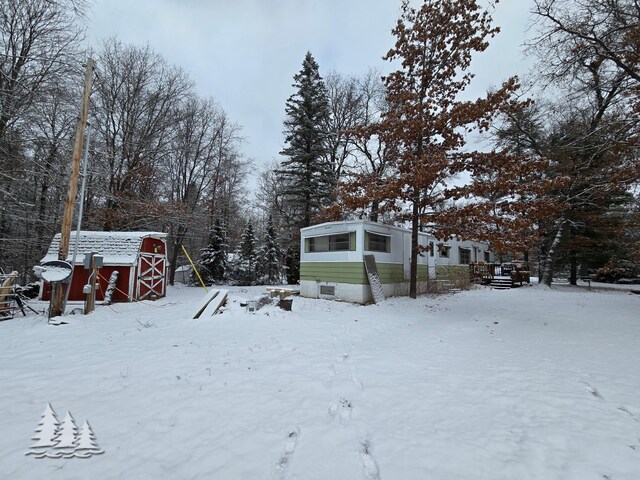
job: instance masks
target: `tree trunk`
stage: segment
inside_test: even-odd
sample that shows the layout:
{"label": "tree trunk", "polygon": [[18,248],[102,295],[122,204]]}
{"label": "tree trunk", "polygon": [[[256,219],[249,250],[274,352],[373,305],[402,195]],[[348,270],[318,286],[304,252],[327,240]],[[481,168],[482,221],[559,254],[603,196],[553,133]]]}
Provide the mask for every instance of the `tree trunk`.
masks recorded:
{"label": "tree trunk", "polygon": [[570,257],[570,284],[575,286],[576,284],[577,286],[577,257],[575,253],[576,252],[571,252]]}
{"label": "tree trunk", "polygon": [[172,243],[173,247],[171,253],[169,264],[169,284],[174,287],[175,278],[175,274],[177,266],[177,260],[179,253],[179,248],[182,244],[186,235],[187,228],[183,227],[178,227],[178,231],[176,236]]}
{"label": "tree trunk", "polygon": [[410,281],[409,296],[413,299],[417,298],[417,259],[419,252],[418,234],[419,228],[419,193],[415,193],[413,198],[412,219],[411,253],[410,264]]}
{"label": "tree trunk", "polygon": [[42,183],[40,187],[40,195],[38,201],[38,208],[36,228],[36,242],[37,248],[42,250],[45,243],[44,239],[45,225],[47,218],[47,201],[49,189],[49,180],[52,168],[53,160],[55,153],[54,151],[50,151],[45,164],[42,179]]}
{"label": "tree trunk", "polygon": [[566,225],[566,221],[564,218],[560,218],[556,223],[556,234],[546,254],[542,267],[543,281],[547,286],[551,286],[554,272],[556,256],[557,258],[558,248]]}
{"label": "tree trunk", "polygon": [[374,200],[371,204],[371,210],[369,218],[371,222],[378,222],[379,216],[379,202]]}
{"label": "tree trunk", "polygon": [[175,278],[175,274],[177,266],[176,265],[178,256],[178,252],[179,244],[176,242],[174,242],[169,263],[169,284],[174,287]]}

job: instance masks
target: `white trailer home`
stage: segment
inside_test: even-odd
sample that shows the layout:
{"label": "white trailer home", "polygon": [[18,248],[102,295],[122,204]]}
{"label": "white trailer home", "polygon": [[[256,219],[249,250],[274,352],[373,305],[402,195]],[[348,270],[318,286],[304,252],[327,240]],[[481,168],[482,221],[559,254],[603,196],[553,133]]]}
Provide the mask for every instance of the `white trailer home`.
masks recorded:
{"label": "white trailer home", "polygon": [[[409,287],[411,248],[411,230],[371,222],[358,220],[325,223],[301,229],[300,291],[302,296],[314,298],[335,298],[358,303],[369,303],[373,298],[364,263],[364,255],[373,255],[385,296],[397,296],[408,295]],[[439,270],[439,277],[446,277],[454,266],[479,261],[491,261],[487,243],[452,240],[440,243],[434,236],[419,232],[419,244],[427,250],[418,259],[418,293],[425,293],[434,287]]]}

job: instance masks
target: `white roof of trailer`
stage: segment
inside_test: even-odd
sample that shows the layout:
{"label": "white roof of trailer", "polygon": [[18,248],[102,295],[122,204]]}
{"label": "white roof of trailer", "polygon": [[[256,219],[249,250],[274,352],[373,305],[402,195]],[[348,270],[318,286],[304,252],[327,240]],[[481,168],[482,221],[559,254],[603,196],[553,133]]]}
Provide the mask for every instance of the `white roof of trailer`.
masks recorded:
{"label": "white roof of trailer", "polygon": [[[351,225],[364,225],[365,229],[369,228],[380,231],[388,231],[392,230],[406,233],[410,233],[411,230],[404,228],[394,226],[365,220],[349,220],[343,221],[327,222],[307,227],[301,229],[302,234],[320,230],[326,230],[327,232],[334,231],[339,231],[341,226],[347,227]],[[433,237],[433,235],[425,232],[419,232],[419,235]],[[342,231],[347,231],[346,229]]]}

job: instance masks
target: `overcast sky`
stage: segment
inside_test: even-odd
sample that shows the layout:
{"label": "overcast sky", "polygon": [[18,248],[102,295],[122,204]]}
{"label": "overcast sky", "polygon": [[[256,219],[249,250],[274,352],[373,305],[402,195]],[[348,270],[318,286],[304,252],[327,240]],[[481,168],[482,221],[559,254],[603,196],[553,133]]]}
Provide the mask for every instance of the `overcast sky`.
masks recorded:
{"label": "overcast sky", "polygon": [[[306,51],[311,51],[319,65],[321,76],[333,70],[348,74],[363,75],[371,66],[384,70],[389,67],[380,59],[395,42],[390,31],[398,17],[401,0],[94,0],[88,28],[89,40],[95,45],[103,38],[116,36],[126,43],[148,44],[169,61],[185,69],[195,81],[200,95],[214,98],[228,113],[231,119],[243,127],[242,134],[245,139],[244,153],[255,161],[256,169],[277,157],[283,145],[282,125],[286,100],[292,93],[293,75],[299,71]],[[480,96],[491,85],[496,85],[511,75],[525,73],[531,64],[523,56],[521,46],[524,40],[532,0],[505,0],[497,5],[494,21],[503,31],[493,40],[489,49],[475,59],[473,69],[477,76],[470,91],[472,97]]]}

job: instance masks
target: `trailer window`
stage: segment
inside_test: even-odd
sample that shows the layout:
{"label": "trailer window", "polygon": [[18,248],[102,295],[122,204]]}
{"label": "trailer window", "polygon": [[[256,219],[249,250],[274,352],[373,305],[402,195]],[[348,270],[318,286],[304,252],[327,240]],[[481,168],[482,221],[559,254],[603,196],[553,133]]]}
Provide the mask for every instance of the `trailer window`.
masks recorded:
{"label": "trailer window", "polygon": [[365,234],[365,242],[366,248],[364,249],[368,251],[383,252],[390,252],[390,237],[385,235],[381,235],[366,231]]}
{"label": "trailer window", "polygon": [[470,249],[464,248],[459,248],[459,263],[462,264],[470,264],[471,257],[471,253]]}
{"label": "trailer window", "polygon": [[329,235],[314,237],[310,237],[305,240],[305,250],[308,252],[319,252],[342,251],[346,251],[355,250],[355,232],[341,234]]}

